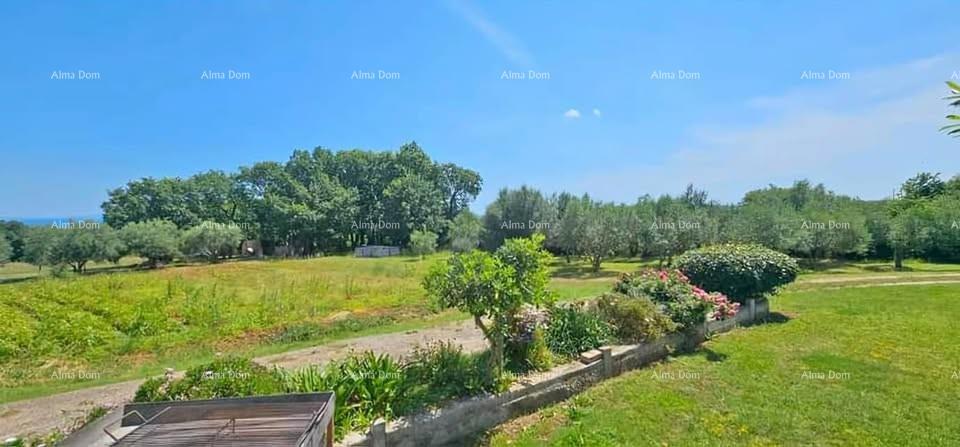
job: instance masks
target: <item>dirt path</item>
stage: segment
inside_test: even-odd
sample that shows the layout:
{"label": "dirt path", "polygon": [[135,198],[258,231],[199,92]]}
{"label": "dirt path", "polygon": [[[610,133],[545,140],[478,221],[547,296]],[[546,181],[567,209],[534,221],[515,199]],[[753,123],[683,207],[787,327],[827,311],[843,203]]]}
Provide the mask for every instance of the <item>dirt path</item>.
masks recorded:
{"label": "dirt path", "polygon": [[[66,432],[91,409],[99,405],[113,408],[121,405],[131,399],[142,380],[134,380],[114,384],[82,389],[64,393],[0,405],[0,440],[13,436],[44,435],[58,428]],[[485,348],[485,340],[470,320],[416,331],[369,336],[339,341],[325,345],[256,358],[259,363],[290,368],[321,363],[345,357],[352,351],[370,350],[399,357],[408,353],[416,346],[435,341],[448,340],[462,345],[466,351],[476,351]]]}

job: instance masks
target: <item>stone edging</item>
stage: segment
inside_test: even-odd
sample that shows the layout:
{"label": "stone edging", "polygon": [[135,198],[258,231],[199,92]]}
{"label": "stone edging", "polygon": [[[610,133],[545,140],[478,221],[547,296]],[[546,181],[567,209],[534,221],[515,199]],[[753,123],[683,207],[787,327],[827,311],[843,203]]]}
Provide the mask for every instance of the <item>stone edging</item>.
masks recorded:
{"label": "stone edging", "polygon": [[507,391],[498,395],[477,396],[452,402],[439,409],[387,422],[379,421],[366,433],[353,433],[337,445],[344,447],[404,447],[453,445],[465,438],[485,431],[511,419],[565,399],[598,382],[662,359],[679,347],[693,347],[705,341],[708,334],[727,332],[741,325],[763,320],[769,313],[769,300],[748,300],[733,319],[708,322],[687,333],[673,333],[649,343],[605,347],[600,349],[603,355],[600,361],[585,365],[575,361],[558,366],[548,371],[522,377]]}

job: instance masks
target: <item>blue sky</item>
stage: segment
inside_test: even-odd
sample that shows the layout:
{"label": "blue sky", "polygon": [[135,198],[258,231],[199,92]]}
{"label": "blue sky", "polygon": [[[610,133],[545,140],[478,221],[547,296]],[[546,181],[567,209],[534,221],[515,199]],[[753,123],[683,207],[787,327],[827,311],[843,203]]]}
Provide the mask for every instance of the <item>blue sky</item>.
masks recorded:
{"label": "blue sky", "polygon": [[[960,173],[960,141],[937,133],[946,113],[944,81],[960,74],[960,41],[951,2],[879,2],[866,7],[848,2],[540,2],[415,1],[0,2],[0,180],[0,217],[89,215],[98,213],[107,190],[144,176],[185,176],[211,168],[229,170],[260,160],[285,160],[295,148],[392,149],[414,139],[435,158],[479,170],[486,185],[474,208],[481,211],[501,187],[528,184],[549,191],[587,192],[606,200],[631,201],[641,194],[675,193],[691,182],[710,191],[715,199],[734,203],[748,190],[805,177],[843,193],[868,198],[887,197],[898,183],[919,170]],[[202,80],[203,71],[250,73],[246,80]],[[399,79],[350,79],[354,71],[399,73]],[[54,71],[98,73],[100,79],[50,79]],[[503,79],[503,71],[528,72],[549,73],[549,79]],[[651,79],[653,72],[678,74],[682,71],[697,79]],[[809,79],[803,72],[824,73],[828,79]]]}

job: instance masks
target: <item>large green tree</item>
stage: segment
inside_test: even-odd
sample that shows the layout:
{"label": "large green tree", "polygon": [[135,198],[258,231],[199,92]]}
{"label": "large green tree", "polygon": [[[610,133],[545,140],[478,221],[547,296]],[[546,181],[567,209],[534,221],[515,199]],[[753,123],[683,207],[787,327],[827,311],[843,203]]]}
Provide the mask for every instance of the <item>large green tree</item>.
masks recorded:
{"label": "large green tree", "polygon": [[422,259],[425,255],[434,253],[437,248],[438,235],[432,232],[418,230],[413,232],[412,232],[409,245],[411,254],[418,256]]}
{"label": "large green tree", "polygon": [[450,220],[473,200],[479,192],[482,181],[476,172],[451,164],[437,164],[415,143],[408,143],[395,152],[352,150],[336,152],[320,147],[312,151],[296,150],[285,163],[268,161],[241,167],[235,175],[213,170],[186,178],[141,179],[111,191],[103,207],[106,221],[116,227],[154,219],[170,221],[181,229],[195,227],[205,220],[235,225],[243,231],[244,237],[260,239],[268,253],[276,246],[287,246],[290,253],[308,255],[320,252],[340,251],[364,244],[406,244],[413,230],[425,230],[441,234],[446,239]]}

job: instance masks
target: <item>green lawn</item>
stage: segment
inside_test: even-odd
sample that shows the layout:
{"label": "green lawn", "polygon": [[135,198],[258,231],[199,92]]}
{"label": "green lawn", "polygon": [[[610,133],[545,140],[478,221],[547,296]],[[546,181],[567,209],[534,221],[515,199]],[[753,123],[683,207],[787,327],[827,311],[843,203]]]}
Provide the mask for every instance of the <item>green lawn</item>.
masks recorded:
{"label": "green lawn", "polygon": [[561,445],[565,446],[728,445],[837,445],[942,446],[960,445],[960,336],[960,285],[919,285],[825,290],[790,291],[773,299],[772,310],[782,316],[777,321],[728,333],[706,343],[701,350],[606,381],[571,400],[502,426],[489,441],[494,446]]}

